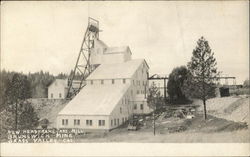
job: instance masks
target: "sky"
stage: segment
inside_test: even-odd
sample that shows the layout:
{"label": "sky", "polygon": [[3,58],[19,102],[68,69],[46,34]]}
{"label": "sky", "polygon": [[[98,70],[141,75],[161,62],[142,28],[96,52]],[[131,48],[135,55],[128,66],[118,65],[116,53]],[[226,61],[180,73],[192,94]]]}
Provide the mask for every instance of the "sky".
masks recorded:
{"label": "sky", "polygon": [[129,46],[132,52],[132,58],[144,58],[150,67],[149,73],[152,75],[156,73],[168,75],[175,67],[185,65],[190,61],[193,49],[196,47],[197,40],[203,35],[208,41],[218,63],[218,70],[221,71],[223,76],[235,76],[238,85],[249,77],[249,6],[247,1],[202,1],[204,2],[186,1],[179,2],[173,1],[167,1],[147,2],[139,1],[135,2],[129,1],[120,2],[112,1],[88,2],[72,1],[65,2],[50,1],[10,2],[1,2],[1,69],[29,73],[27,72],[47,71],[55,75],[61,72],[67,73],[74,67],[84,34],[86,30],[88,18],[89,16],[100,21],[100,39],[105,42],[108,46]]}

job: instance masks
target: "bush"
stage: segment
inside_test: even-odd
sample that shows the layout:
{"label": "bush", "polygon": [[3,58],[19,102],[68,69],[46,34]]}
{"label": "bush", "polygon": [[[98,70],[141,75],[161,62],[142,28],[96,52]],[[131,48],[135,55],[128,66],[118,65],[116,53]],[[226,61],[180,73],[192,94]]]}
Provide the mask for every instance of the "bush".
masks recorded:
{"label": "bush", "polygon": [[179,103],[184,104],[189,103],[189,101],[186,97],[182,90],[183,84],[186,79],[187,79],[188,75],[188,69],[184,66],[179,66],[181,67],[174,68],[170,75],[169,74],[169,79],[167,85],[167,91],[170,99],[169,100],[171,104],[177,104]]}

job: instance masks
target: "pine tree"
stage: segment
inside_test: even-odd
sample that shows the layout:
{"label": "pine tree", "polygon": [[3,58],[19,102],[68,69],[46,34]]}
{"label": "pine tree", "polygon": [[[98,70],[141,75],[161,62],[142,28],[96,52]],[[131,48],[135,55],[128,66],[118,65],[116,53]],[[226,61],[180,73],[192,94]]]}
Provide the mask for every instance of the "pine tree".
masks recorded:
{"label": "pine tree", "polygon": [[[10,83],[8,83],[6,93],[5,92],[6,98],[6,102],[8,105],[7,111],[8,109],[14,115],[15,119],[14,122],[15,120],[14,128],[17,129],[21,125],[23,120],[25,120],[25,117],[22,115],[25,113],[31,114],[28,117],[28,119],[33,117],[35,116],[31,115],[36,113],[31,113],[35,111],[31,109],[32,107],[30,104],[25,103],[25,100],[31,97],[31,94],[30,83],[27,78],[26,76],[16,73],[15,73]],[[29,105],[29,112],[24,112],[28,110],[23,110],[24,108],[27,109],[27,106]],[[36,118],[31,120],[35,120],[36,122]],[[32,127],[32,124],[28,124],[31,125]],[[11,118],[8,119],[11,120]]]}
{"label": "pine tree", "polygon": [[147,102],[149,107],[153,109],[153,114],[154,134],[155,136],[155,114],[157,110],[158,109],[162,106],[160,105],[163,105],[163,99],[158,88],[156,86],[154,82],[153,82],[149,89],[149,90],[147,98]]}
{"label": "pine tree", "polygon": [[214,92],[215,86],[214,81],[217,80],[217,76],[220,74],[217,71],[217,66],[216,68],[217,63],[214,54],[210,48],[210,47],[207,40],[203,37],[202,37],[198,40],[196,48],[193,51],[193,55],[190,62],[188,64],[188,68],[191,74],[185,82],[183,89],[185,93],[194,97],[199,98],[203,101],[204,109],[204,118],[207,119],[206,105],[206,101],[209,97]]}
{"label": "pine tree", "polygon": [[34,110],[34,109],[31,104],[30,102],[26,101],[22,101],[20,105],[20,110],[19,108],[20,112],[19,119],[18,123],[19,129],[32,129],[38,126],[38,121],[39,119],[37,114]]}
{"label": "pine tree", "polygon": [[155,83],[153,82],[149,89],[148,95],[147,98],[147,102],[150,108],[151,108],[155,110],[159,109],[161,104],[162,104],[162,97],[160,92],[158,88],[157,88]]}

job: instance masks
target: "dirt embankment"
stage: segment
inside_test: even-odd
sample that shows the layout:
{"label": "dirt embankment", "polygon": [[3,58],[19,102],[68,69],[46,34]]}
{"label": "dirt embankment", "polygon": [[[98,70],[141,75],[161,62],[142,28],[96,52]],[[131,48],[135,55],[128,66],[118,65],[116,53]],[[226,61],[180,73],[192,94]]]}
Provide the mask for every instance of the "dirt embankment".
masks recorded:
{"label": "dirt embankment", "polygon": [[49,128],[53,128],[56,127],[56,117],[59,112],[64,108],[69,101],[68,100],[58,99],[54,100],[48,99],[30,99],[29,101],[31,102],[33,107],[34,107],[36,112],[37,112],[39,118],[41,119],[46,118],[48,119],[50,123],[49,124]]}
{"label": "dirt embankment", "polygon": [[[249,104],[250,100],[249,96],[229,96],[231,97],[226,97],[209,99],[207,102],[207,110],[208,114],[221,118],[229,120],[236,122],[245,122],[249,125],[250,118],[249,115]],[[201,101],[197,102],[202,106],[199,109],[200,112],[203,112],[203,105]]]}

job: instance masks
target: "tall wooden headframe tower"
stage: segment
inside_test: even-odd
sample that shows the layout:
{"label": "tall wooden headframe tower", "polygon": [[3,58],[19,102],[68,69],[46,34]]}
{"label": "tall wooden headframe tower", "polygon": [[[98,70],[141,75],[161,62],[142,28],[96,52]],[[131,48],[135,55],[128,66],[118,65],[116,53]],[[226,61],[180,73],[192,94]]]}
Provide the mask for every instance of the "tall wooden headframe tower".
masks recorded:
{"label": "tall wooden headframe tower", "polygon": [[[84,35],[83,39],[78,56],[76,62],[73,72],[73,73],[70,74],[68,81],[68,89],[67,98],[70,99],[71,99],[86,85],[85,80],[96,67],[95,65],[91,65],[90,60],[91,54],[91,50],[94,46],[94,41],[95,39],[99,39],[99,21],[96,20],[90,17],[88,19],[88,25]],[[80,74],[80,78],[76,78],[76,74]],[[77,83],[74,83],[75,80],[77,80]]]}

